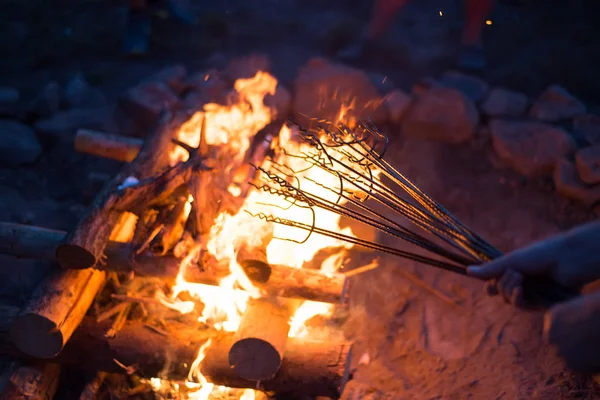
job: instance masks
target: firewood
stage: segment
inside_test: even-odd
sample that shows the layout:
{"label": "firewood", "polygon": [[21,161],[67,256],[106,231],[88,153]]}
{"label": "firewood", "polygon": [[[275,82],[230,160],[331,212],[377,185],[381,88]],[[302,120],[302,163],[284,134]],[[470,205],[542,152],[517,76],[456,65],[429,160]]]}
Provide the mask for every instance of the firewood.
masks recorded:
{"label": "firewood", "polygon": [[106,377],[106,372],[99,372],[86,384],[78,400],[94,400],[98,398],[98,393],[103,384]]}
{"label": "firewood", "polygon": [[144,180],[135,185],[124,188],[117,191],[112,201],[112,207],[119,210],[139,213],[145,209],[157,205],[162,205],[179,189],[189,181],[193,175],[204,175],[199,172],[208,170],[209,168],[203,165],[204,157],[197,154],[185,162],[180,163],[158,175]]}
{"label": "firewood", "polygon": [[250,237],[243,237],[235,244],[236,248],[236,259],[238,264],[242,266],[246,274],[256,276],[255,280],[260,281],[267,281],[270,274],[270,270],[267,255],[267,248],[273,237],[273,225],[267,225],[259,232],[257,232]]}
{"label": "firewood", "polygon": [[[259,264],[243,261],[242,266],[251,283],[269,296],[300,299],[332,303],[344,302],[346,295],[346,280],[343,274],[326,275],[317,270],[296,268],[280,265],[268,265],[263,262]],[[149,252],[144,252],[133,257],[134,247],[122,243],[108,242],[106,250],[106,262],[97,266],[100,270],[128,273],[133,271],[136,275],[172,279],[177,276],[181,260],[173,256],[155,256]],[[65,232],[23,225],[0,222],[0,253],[30,258],[54,259],[53,249],[60,243],[66,234]],[[215,262],[207,262],[202,266],[193,264],[187,268],[184,274],[185,279],[190,282],[217,285],[221,279],[230,273],[228,265],[220,265]]]}
{"label": "firewood", "polygon": [[[200,347],[210,338],[211,343],[206,352],[206,356],[200,366],[201,372],[214,384],[236,388],[249,388],[282,394],[288,393],[321,396],[338,397],[349,377],[351,358],[351,344],[343,341],[314,341],[298,338],[288,338],[281,367],[272,379],[259,382],[240,378],[229,365],[229,352],[234,342],[234,333],[204,331],[172,321],[168,337],[151,329],[140,322],[127,322],[116,336],[111,338],[104,335],[111,323],[98,324],[90,317],[84,319],[63,351],[51,361],[90,371],[102,371],[112,373],[127,373],[134,372],[144,377],[159,377],[172,380],[185,380]],[[11,318],[5,318],[0,321],[0,353],[25,358],[6,338],[6,330],[11,322]]]}
{"label": "firewood", "polygon": [[0,394],[0,400],[51,400],[54,396],[58,387],[60,371],[60,365],[52,363],[44,363],[37,360],[32,362],[13,362],[10,366],[6,374],[3,378],[4,382],[0,382],[0,388],[2,388]]}
{"label": "firewood", "polygon": [[54,270],[50,276],[44,279],[36,289],[28,303],[13,323],[10,333],[16,346],[25,353],[38,358],[46,359],[56,356],[62,349],[87,312],[97,293],[103,285],[105,280],[105,272],[91,269],[85,270]]}
{"label": "firewood", "polygon": [[229,351],[229,363],[234,372],[242,378],[257,381],[271,379],[280,368],[283,358],[288,334],[290,327],[290,320],[300,303],[299,301],[285,301],[278,299],[260,298],[262,299],[250,299],[234,339],[234,343]]}
{"label": "firewood", "polygon": [[[32,297],[14,321],[10,330],[10,334],[15,345],[24,353],[37,358],[50,358],[59,353],[83,318],[106,280],[106,272],[90,268],[83,270],[55,270],[38,285]],[[109,236],[110,240],[129,240],[133,232],[136,216],[129,213],[124,213],[119,216],[116,226]]]}
{"label": "firewood", "polygon": [[56,257],[60,265],[67,269],[92,268],[101,258],[109,236],[117,223],[122,210],[115,209],[114,205],[122,196],[119,192],[119,187],[129,177],[134,177],[141,181],[148,179],[167,168],[169,164],[169,154],[174,145],[170,142],[183,121],[182,114],[174,117],[171,113],[166,113],[153,133],[145,142],[139,153],[133,161],[125,166],[103,189],[85,216],[81,219],[76,228],[67,235],[64,242],[57,248]]}
{"label": "firewood", "polygon": [[181,196],[170,210],[161,230],[155,237],[150,244],[150,249],[154,255],[165,255],[182,237],[190,210],[191,206],[187,196]]}
{"label": "firewood", "polygon": [[14,256],[18,258],[45,259],[54,260],[55,256],[56,248],[64,238],[65,232],[45,228],[41,228],[28,225],[24,225],[5,222],[0,222],[0,253]]}
{"label": "firewood", "polygon": [[146,142],[135,160],[124,168],[114,179],[109,182],[97,197],[94,204],[75,228],[56,249],[56,259],[60,265],[68,270],[56,271],[39,285],[30,301],[15,320],[10,332],[12,340],[23,353],[40,358],[49,358],[55,356],[65,345],[93,302],[96,295],[104,284],[106,277],[106,272],[90,268],[101,260],[107,243],[113,234],[113,239],[124,234],[132,235],[125,230],[130,230],[129,219],[122,220],[123,213],[112,208],[118,187],[129,177],[133,176],[139,179],[146,179],[167,167],[169,163],[169,153],[172,137],[179,126],[183,115],[173,117],[169,114],[165,114],[156,130]]}
{"label": "firewood", "polygon": [[76,132],[75,141],[75,149],[76,151],[123,162],[130,162],[134,160],[143,145],[144,141],[137,138],[108,134],[101,132],[84,129],[80,129]]}

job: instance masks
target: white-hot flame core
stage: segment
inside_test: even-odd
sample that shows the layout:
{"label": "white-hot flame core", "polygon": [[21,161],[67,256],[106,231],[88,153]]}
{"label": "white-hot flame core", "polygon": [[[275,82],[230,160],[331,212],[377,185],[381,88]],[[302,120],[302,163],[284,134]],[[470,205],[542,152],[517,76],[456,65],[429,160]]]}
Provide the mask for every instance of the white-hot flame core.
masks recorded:
{"label": "white-hot flame core", "polygon": [[[340,228],[340,215],[320,208],[311,209],[293,204],[278,196],[253,188],[246,195],[240,211],[233,215],[224,211],[216,219],[209,235],[184,258],[174,287],[172,300],[158,295],[160,301],[167,306],[185,312],[193,312],[193,302],[182,302],[175,297],[185,290],[205,305],[199,321],[220,330],[232,332],[237,330],[250,297],[261,297],[261,291],[254,286],[236,260],[236,251],[240,243],[259,246],[267,242],[267,260],[272,265],[278,264],[301,268],[305,262],[311,261],[320,250],[334,248],[340,250],[327,258],[321,267],[324,274],[331,275],[341,267],[346,251],[351,245],[336,239],[314,234],[307,238],[307,232],[289,226],[267,222],[249,215],[260,213],[312,225],[313,221],[319,228],[354,236],[350,228]],[[177,138],[190,146],[198,147],[201,141],[200,134],[204,125],[204,142],[223,150],[219,163],[226,159],[227,165],[219,165],[227,174],[240,166],[255,134],[271,122],[272,111],[262,103],[266,94],[274,94],[278,81],[266,72],[258,72],[253,78],[236,80],[237,101],[227,105],[210,103],[180,127]],[[262,165],[267,171],[278,167],[272,163],[286,165],[294,171],[294,178],[290,183],[306,191],[334,202],[339,201],[335,188],[339,186],[339,179],[330,173],[312,165],[303,159],[289,155],[314,152],[310,145],[293,141],[295,128],[284,125],[271,146],[276,152],[272,161],[265,160]],[[228,265],[230,274],[221,280],[218,287],[185,282],[185,269],[197,262],[201,250],[207,250],[221,265]],[[317,315],[331,315],[334,307],[329,304],[305,301],[290,320],[290,337],[301,337],[309,334],[304,322]],[[188,387],[200,389],[189,398],[208,399],[211,394],[228,390],[208,383],[199,370],[211,341],[207,341],[200,349],[190,371]],[[170,156],[172,165],[189,158],[186,150],[176,146]],[[230,195],[238,198],[241,194],[240,187],[232,184],[226,189]],[[351,105],[340,110],[339,118],[346,122]],[[247,389],[240,400],[254,400],[254,392]],[[283,175],[292,172],[281,170]],[[270,242],[264,239],[274,237]]]}
{"label": "white-hot flame core", "polygon": [[308,336],[308,330],[305,324],[308,320],[318,315],[329,316],[333,313],[333,305],[325,303],[309,301],[304,301],[290,320],[290,330],[287,337],[294,337],[296,338]]}
{"label": "white-hot flame core", "polygon": [[[226,145],[239,157],[236,161],[243,159],[245,153],[249,146],[252,137],[271,121],[272,112],[270,108],[264,105],[263,100],[267,94],[274,95],[277,84],[277,80],[268,73],[260,71],[253,78],[245,79],[239,79],[234,83],[234,88],[240,98],[236,103],[229,105],[222,105],[214,103],[206,104],[203,111],[195,113],[192,118],[182,125],[178,133],[179,140],[193,147],[198,147],[200,143],[203,120],[205,121],[204,139],[208,145]],[[188,159],[188,154],[184,149],[176,147],[170,156],[172,164]]]}
{"label": "white-hot flame core", "polygon": [[191,367],[186,384],[190,389],[194,389],[198,388],[198,390],[188,395],[189,399],[198,400],[204,400],[208,399],[214,387],[214,384],[208,382],[204,376],[200,371],[200,365],[206,355],[206,351],[211,343],[211,339],[209,339],[199,348],[198,354]]}

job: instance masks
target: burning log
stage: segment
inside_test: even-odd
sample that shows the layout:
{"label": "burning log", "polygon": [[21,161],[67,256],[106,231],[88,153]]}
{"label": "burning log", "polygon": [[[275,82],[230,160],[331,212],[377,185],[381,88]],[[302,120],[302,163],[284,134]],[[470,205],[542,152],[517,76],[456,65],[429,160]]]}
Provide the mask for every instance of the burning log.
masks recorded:
{"label": "burning log", "polygon": [[[136,373],[147,378],[156,377],[177,381],[185,380],[201,346],[210,338],[211,342],[206,351],[206,355],[200,366],[200,371],[213,384],[237,388],[257,389],[280,394],[293,393],[315,396],[338,397],[349,378],[352,353],[352,344],[342,341],[313,341],[297,338],[288,338],[281,366],[273,378],[259,382],[242,378],[229,366],[229,352],[235,341],[235,334],[210,331],[203,331],[172,321],[169,332],[153,329],[142,322],[127,322],[114,337],[107,337],[106,332],[111,326],[111,322],[98,323],[92,318],[85,317],[61,353],[50,361],[60,364],[68,365],[90,371],[102,371],[112,373]],[[6,306],[1,313],[4,317],[0,321],[0,353],[29,360],[32,358],[21,353],[7,337],[7,332],[18,309]]]}
{"label": "burning log", "polygon": [[255,277],[254,280],[261,282],[266,282],[270,276],[270,268],[267,256],[267,248],[273,237],[273,225],[266,225],[263,231],[257,233],[251,237],[241,237],[236,245],[236,259],[239,265],[243,267],[244,271],[247,275]]}
{"label": "burning log", "polygon": [[236,375],[229,366],[227,354],[232,345],[232,338],[224,335],[212,340],[211,344],[207,350],[205,359],[201,365],[201,372],[209,381],[219,385],[236,388],[254,388],[283,395],[288,394],[302,394],[312,396],[325,396],[335,398],[339,397],[350,377],[350,367],[352,355],[352,345],[346,342],[318,342],[292,338],[288,338],[283,361],[279,370],[272,379],[259,382],[244,379]]}
{"label": "burning log", "polygon": [[94,300],[96,294],[104,284],[106,274],[102,271],[89,269],[84,271],[72,270],[55,270],[37,287],[28,303],[15,320],[11,328],[11,336],[16,346],[25,353],[35,357],[45,359],[53,357],[59,353],[81,321]]}
{"label": "burning log", "polygon": [[[331,303],[343,302],[346,296],[346,280],[343,274],[326,275],[317,270],[296,268],[279,265],[255,264],[243,262],[242,266],[251,283],[269,296],[292,298]],[[54,250],[65,238],[66,232],[24,225],[0,222],[0,253],[21,257],[45,259],[54,260],[55,254]],[[102,270],[128,273],[133,271],[136,275],[174,279],[179,271],[180,259],[172,256],[155,256],[150,253],[139,254],[132,260],[133,246],[122,243],[109,242],[105,251],[107,261],[96,266]],[[204,270],[198,265],[192,265],[186,269],[184,276],[188,282],[218,285],[219,280],[230,273],[228,266],[221,266],[215,262],[204,265]]]}
{"label": "burning log", "polygon": [[[143,180],[168,166],[168,156],[172,137],[181,122],[179,117],[174,118],[167,114],[162,118],[161,122],[153,134],[147,141],[134,161],[123,169],[114,179],[109,182],[97,197],[95,203],[77,226],[56,249],[56,259],[60,265],[70,269],[66,271],[56,271],[38,287],[29,303],[14,322],[11,328],[11,337],[17,347],[26,354],[40,358],[49,358],[55,356],[61,350],[83,318],[98,292],[105,282],[105,271],[91,269],[102,257],[106,244],[113,235],[130,237],[132,218],[122,218],[124,214],[112,207],[116,201],[118,188],[130,175]],[[82,271],[74,271],[81,267]]]}
{"label": "burning log", "polygon": [[75,149],[76,151],[123,162],[130,162],[135,159],[144,143],[141,139],[109,134],[85,129],[79,129],[76,134],[75,139]]}
{"label": "burning log", "polygon": [[101,258],[109,237],[117,223],[123,209],[119,210],[114,207],[120,198],[119,187],[129,177],[135,177],[141,181],[149,178],[168,167],[170,150],[173,145],[171,141],[182,121],[180,117],[174,117],[168,112],[162,118],[152,135],[147,139],[136,158],[110,181],[96,198],[95,202],[73,231],[68,234],[63,244],[56,249],[56,258],[60,265],[68,269],[83,269],[93,267]]}
{"label": "burning log", "polygon": [[59,381],[60,367],[58,364],[36,362],[24,363],[14,362],[9,367],[0,383],[2,390],[0,393],[0,400],[45,400],[53,398],[57,390]]}
{"label": "burning log", "polygon": [[181,238],[184,232],[186,223],[190,212],[191,206],[188,197],[182,195],[170,211],[159,234],[154,238],[150,244],[150,248],[153,254],[158,255],[165,255]]}
{"label": "burning log", "polygon": [[299,301],[285,301],[261,298],[250,300],[235,336],[233,345],[229,351],[229,363],[234,372],[242,378],[257,381],[267,380],[273,378],[281,366],[290,326],[290,320],[299,305]]}

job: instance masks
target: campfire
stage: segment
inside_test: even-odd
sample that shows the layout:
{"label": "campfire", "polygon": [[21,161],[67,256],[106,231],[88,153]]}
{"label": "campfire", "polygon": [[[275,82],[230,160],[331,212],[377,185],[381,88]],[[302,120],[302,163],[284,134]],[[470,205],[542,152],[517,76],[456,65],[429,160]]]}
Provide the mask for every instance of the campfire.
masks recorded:
{"label": "campfire", "polygon": [[[327,320],[346,299],[348,289],[343,264],[352,245],[332,237],[314,235],[306,237],[302,231],[254,217],[263,213],[293,220],[318,220],[323,229],[352,237],[352,229],[340,227],[340,215],[325,209],[289,207],[289,203],[254,184],[261,169],[285,164],[293,166],[295,183],[323,197],[336,197],[326,186],[336,184],[334,175],[315,169],[302,169],[303,160],[293,156],[304,151],[297,128],[264,104],[265,96],[275,94],[278,80],[261,70],[254,77],[237,80],[226,104],[209,103],[196,112],[164,112],[152,134],[143,140],[80,129],[75,140],[76,150],[128,163],[105,186],[76,228],[68,233],[37,227],[0,223],[2,251],[20,257],[55,260],[59,266],[37,289],[23,310],[6,310],[3,329],[11,336],[6,354],[77,366],[82,369],[140,376],[140,390],[154,390],[160,398],[225,398],[254,399],[260,392],[338,397],[350,376],[351,346],[330,323],[312,331],[307,320]],[[347,118],[345,109],[340,109],[339,120]],[[376,260],[364,267],[376,268]]]}

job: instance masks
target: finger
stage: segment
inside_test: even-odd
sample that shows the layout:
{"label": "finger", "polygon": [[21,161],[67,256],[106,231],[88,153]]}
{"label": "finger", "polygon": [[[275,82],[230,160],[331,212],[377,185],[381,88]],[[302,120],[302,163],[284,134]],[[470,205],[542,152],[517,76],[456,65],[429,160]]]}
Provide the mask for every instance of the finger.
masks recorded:
{"label": "finger", "polygon": [[514,251],[480,266],[468,266],[467,273],[474,277],[485,280],[502,276],[506,270],[510,269],[527,274],[535,273],[541,271],[550,264],[553,250],[551,249],[555,246],[554,241],[547,241],[540,242],[528,247]]}
{"label": "finger", "polygon": [[525,302],[524,291],[522,287],[516,287],[513,291],[511,298],[512,303],[517,307],[521,308],[525,307]]}
{"label": "finger", "polygon": [[524,301],[523,277],[523,275],[516,271],[512,271],[511,292],[511,304],[517,307],[523,307],[525,302]]}
{"label": "finger", "polygon": [[505,301],[509,304],[516,305],[514,297],[517,290],[522,283],[521,274],[508,268],[505,272],[499,282],[499,289]]}
{"label": "finger", "polygon": [[511,282],[512,278],[511,275],[510,270],[507,270],[498,281],[498,289],[502,297],[506,303],[510,303],[511,295]]}
{"label": "finger", "polygon": [[484,288],[486,292],[489,296],[495,296],[499,294],[499,292],[496,279],[491,279],[487,281],[486,280],[484,287]]}

